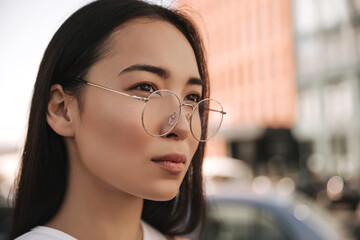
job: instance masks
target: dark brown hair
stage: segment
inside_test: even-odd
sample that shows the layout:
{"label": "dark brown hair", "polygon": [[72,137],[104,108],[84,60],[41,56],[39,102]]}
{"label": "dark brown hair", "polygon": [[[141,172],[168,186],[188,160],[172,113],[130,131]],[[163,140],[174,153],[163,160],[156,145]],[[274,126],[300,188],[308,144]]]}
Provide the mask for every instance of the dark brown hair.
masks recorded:
{"label": "dark brown hair", "polygon": [[[30,230],[35,226],[44,224],[54,217],[62,203],[67,186],[68,168],[67,150],[62,137],[54,132],[47,123],[46,118],[50,89],[53,84],[61,84],[67,93],[80,98],[83,85],[74,79],[84,77],[93,64],[98,61],[106,55],[106,43],[112,33],[120,26],[133,19],[142,18],[150,18],[163,20],[169,22],[182,32],[193,48],[196,57],[200,75],[205,85],[202,96],[209,97],[209,91],[208,76],[203,47],[198,31],[192,21],[181,12],[146,3],[138,0],[100,0],[91,3],[81,8],[65,21],[55,34],[45,52],[39,70],[34,89],[28,125],[28,130],[22,158],[21,168],[16,182],[15,203],[12,227],[10,235],[11,239],[15,238]],[[182,183],[177,197],[169,201],[161,202],[145,200],[142,216],[143,219],[163,233],[171,236],[191,233],[204,222],[205,208],[202,183],[202,161],[204,153],[204,143],[200,143],[185,177]]]}

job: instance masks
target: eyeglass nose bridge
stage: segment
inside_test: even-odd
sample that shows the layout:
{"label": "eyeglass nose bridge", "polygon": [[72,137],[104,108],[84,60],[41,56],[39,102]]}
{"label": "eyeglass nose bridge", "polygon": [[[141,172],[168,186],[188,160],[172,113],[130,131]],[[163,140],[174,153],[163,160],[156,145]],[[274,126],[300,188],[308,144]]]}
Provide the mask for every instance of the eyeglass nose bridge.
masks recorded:
{"label": "eyeglass nose bridge", "polygon": [[[180,112],[181,113],[173,112],[174,113],[170,116],[168,124],[172,126],[178,123],[177,122],[177,121],[179,117],[178,115],[182,113]],[[195,108],[194,106],[190,104],[186,104],[182,103],[181,105],[180,103],[180,108],[184,106],[190,107],[192,108],[192,112],[191,114],[187,113],[186,116],[187,121],[190,122],[192,114]]]}
{"label": "eyeglass nose bridge", "polygon": [[188,112],[186,115],[186,118],[190,124],[190,121],[195,108],[192,104],[181,103],[180,106],[180,108],[184,107],[182,106],[191,107],[192,110],[190,115]]}

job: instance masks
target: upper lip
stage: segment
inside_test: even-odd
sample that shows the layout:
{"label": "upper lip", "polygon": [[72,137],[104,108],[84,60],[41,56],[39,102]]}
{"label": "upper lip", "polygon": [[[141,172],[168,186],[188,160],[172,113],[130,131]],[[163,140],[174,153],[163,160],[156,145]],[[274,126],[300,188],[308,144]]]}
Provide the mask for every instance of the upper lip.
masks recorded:
{"label": "upper lip", "polygon": [[173,153],[169,153],[171,154],[168,154],[157,157],[150,159],[153,161],[169,161],[179,163],[185,163],[186,161],[186,156],[183,154]]}

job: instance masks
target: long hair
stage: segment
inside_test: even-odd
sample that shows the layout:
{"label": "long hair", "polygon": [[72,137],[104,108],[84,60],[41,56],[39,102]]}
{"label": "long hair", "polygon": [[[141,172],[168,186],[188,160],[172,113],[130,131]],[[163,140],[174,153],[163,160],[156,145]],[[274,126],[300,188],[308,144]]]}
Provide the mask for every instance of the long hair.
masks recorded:
{"label": "long hair", "polygon": [[[133,19],[140,18],[149,18],[158,19],[169,22],[182,32],[191,45],[194,51],[200,75],[204,82],[203,97],[209,97],[209,91],[208,76],[202,41],[194,24],[187,16],[180,12],[153,5],[137,0],[99,0],[82,7],[66,20],[54,35],[45,52],[41,63],[34,88],[28,125],[28,130],[23,153],[20,171],[16,181],[16,186],[12,228],[10,235],[11,239],[16,238],[36,226],[44,224],[54,217],[61,205],[67,188],[68,168],[67,150],[62,137],[54,132],[47,123],[46,118],[51,85],[56,84],[61,84],[65,92],[79,99],[79,107],[81,112],[81,94],[83,86],[73,79],[85,76],[93,64],[106,56],[107,50],[107,41],[112,33],[121,25]],[[188,234],[204,222],[205,210],[202,180],[202,163],[205,144],[200,142],[183,182],[177,197],[169,201],[160,202],[145,200],[142,215],[143,219],[163,233],[171,236]]]}

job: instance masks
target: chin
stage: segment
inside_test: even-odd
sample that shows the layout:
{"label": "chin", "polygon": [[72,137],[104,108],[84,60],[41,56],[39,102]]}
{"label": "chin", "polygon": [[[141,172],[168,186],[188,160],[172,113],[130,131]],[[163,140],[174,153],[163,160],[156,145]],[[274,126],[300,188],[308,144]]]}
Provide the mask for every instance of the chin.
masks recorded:
{"label": "chin", "polygon": [[152,194],[152,195],[145,198],[145,199],[155,201],[167,201],[171,200],[176,197],[176,196],[178,192],[174,192],[176,193],[168,193],[156,194]]}
{"label": "chin", "polygon": [[173,187],[167,186],[169,187],[164,187],[160,189],[151,189],[154,191],[149,192],[142,197],[145,199],[155,201],[168,201],[174,198],[178,194],[179,190],[179,186],[175,187]]}

